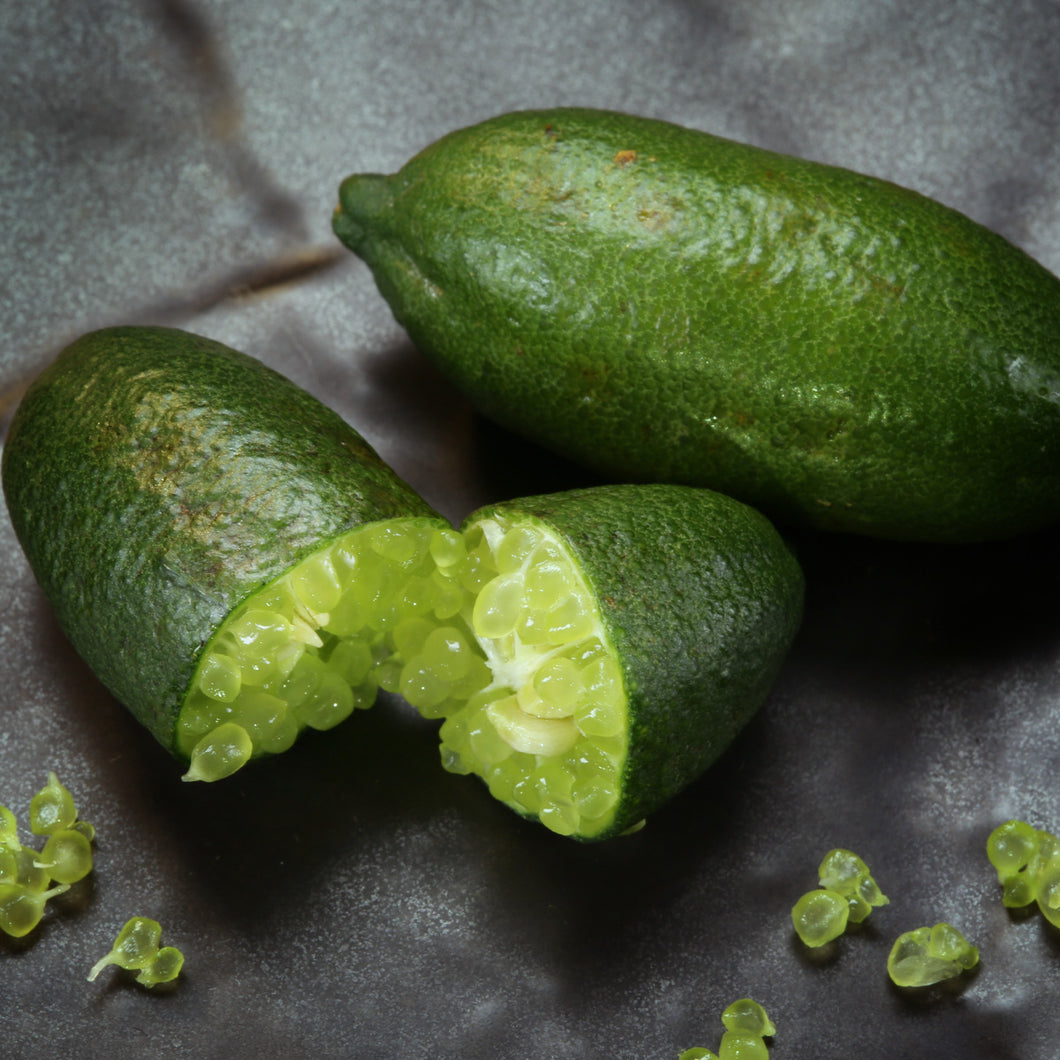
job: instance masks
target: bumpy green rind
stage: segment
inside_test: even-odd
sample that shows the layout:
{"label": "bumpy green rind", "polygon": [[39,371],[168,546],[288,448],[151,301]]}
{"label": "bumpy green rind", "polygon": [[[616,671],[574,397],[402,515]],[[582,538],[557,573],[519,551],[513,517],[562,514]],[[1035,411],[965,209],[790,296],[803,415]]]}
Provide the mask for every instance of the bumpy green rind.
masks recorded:
{"label": "bumpy green rind", "polygon": [[343,182],[333,228],[341,240],[370,265],[380,290],[414,341],[487,415],[615,481],[675,481],[708,486],[741,498],[781,520],[884,537],[947,541],[992,539],[1026,531],[1060,518],[1060,280],[1002,238],[938,202],[879,179],[770,152],[655,120],[604,111],[559,109],[510,113],[453,133],[423,150],[395,175],[357,174]]}
{"label": "bumpy green rind", "polygon": [[64,632],[101,681],[172,752],[177,718],[202,649],[235,606],[329,540],[362,523],[405,516],[444,523],[335,412],[259,361],[205,338],[168,328],[122,327],[88,333],[65,349],[30,387],[13,419],[3,452],[3,487],[17,536]]}
{"label": "bumpy green rind", "polygon": [[770,521],[748,506],[711,490],[671,485],[616,485],[517,499],[473,512],[464,526],[501,513],[510,521],[529,516],[551,527],[566,542],[592,590],[621,665],[628,702],[628,752],[621,780],[620,799],[609,827],[591,838],[603,839],[628,829],[682,790],[717,759],[766,698],[801,622],[805,579],[795,557]]}

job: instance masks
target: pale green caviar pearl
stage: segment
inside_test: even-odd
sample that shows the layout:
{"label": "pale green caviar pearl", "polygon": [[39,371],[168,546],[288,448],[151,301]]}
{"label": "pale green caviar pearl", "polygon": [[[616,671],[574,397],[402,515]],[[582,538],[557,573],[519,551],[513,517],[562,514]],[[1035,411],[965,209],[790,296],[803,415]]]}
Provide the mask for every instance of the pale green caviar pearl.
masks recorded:
{"label": "pale green caviar pearl", "polygon": [[69,828],[52,833],[35,861],[35,866],[47,870],[50,879],[58,883],[72,884],[84,878],[92,870],[93,862],[91,842],[82,832]]}
{"label": "pale green caviar pearl", "polygon": [[1037,831],[1027,823],[1016,820],[1011,820],[999,826],[989,835],[987,842],[987,853],[989,861],[997,871],[999,882],[1004,883],[1007,878],[1016,874],[1026,867],[1038,851],[1039,841]]}
{"label": "pale green caviar pearl", "polygon": [[416,545],[406,534],[384,525],[368,527],[366,540],[373,552],[400,567],[415,564]]}
{"label": "pale green caviar pearl", "polygon": [[[467,733],[467,745],[476,759],[488,773],[514,755],[514,748],[504,739],[493,725],[488,723],[483,718],[474,723]],[[507,773],[503,772],[497,777],[497,783],[501,783]]]}
{"label": "pale green caviar pearl", "polygon": [[494,552],[494,560],[499,573],[504,574],[521,570],[535,549],[540,539],[540,533],[531,526],[522,525],[513,528],[502,538]]}
{"label": "pale green caviar pearl", "polygon": [[620,705],[613,701],[598,702],[594,700],[580,707],[574,719],[574,723],[580,733],[589,738],[605,738],[618,736],[624,731],[625,723]]}
{"label": "pale green caviar pearl", "polygon": [[1002,903],[1007,908],[1023,908],[1034,902],[1037,892],[1037,865],[1006,877],[1003,881],[1002,896]]}
{"label": "pale green caviar pearl", "polygon": [[703,1060],[707,1058],[714,1060],[766,1060],[769,1055],[768,1048],[763,1038],[776,1034],[776,1029],[762,1005],[750,998],[743,998],[731,1003],[723,1012],[721,1018],[726,1030],[722,1037],[717,1055],[705,1048],[699,1047],[687,1050],[680,1055],[679,1060]]}
{"label": "pale green caviar pearl", "polygon": [[[234,706],[230,718],[230,723],[242,728],[251,742],[252,747],[268,753],[279,753],[290,748],[297,736],[298,726],[294,718],[289,715],[286,700],[260,689],[248,689]],[[342,683],[343,691],[348,695],[348,687]]]}
{"label": "pale green caviar pearl", "polygon": [[227,634],[238,643],[244,682],[259,684],[267,679],[271,665],[278,651],[292,639],[293,627],[284,616],[259,608],[247,611],[227,629]]}
{"label": "pale green caviar pearl", "polygon": [[399,679],[396,688],[409,704],[415,707],[427,716],[433,716],[434,710],[449,697],[452,686],[427,664],[413,661],[401,667]]}
{"label": "pale green caviar pearl", "polygon": [[310,691],[298,700],[291,703],[291,710],[282,719],[283,728],[280,732],[280,745],[274,748],[263,742],[260,747],[267,752],[278,753],[292,745],[297,735],[299,724],[321,731],[331,729],[346,719],[355,710],[358,700],[352,687],[337,673],[330,669],[324,669]]}
{"label": "pale green caviar pearl", "polygon": [[234,701],[239,694],[242,684],[242,673],[238,661],[227,654],[216,652],[208,655],[200,671],[199,686],[204,694],[211,699],[224,703]]}
{"label": "pale green caviar pearl", "polygon": [[21,847],[15,855],[18,867],[17,878],[16,882],[28,889],[37,892],[42,892],[46,890],[51,879],[46,868],[41,867],[37,863],[39,852],[30,847]]}
{"label": "pale green caviar pearl", "polygon": [[458,682],[466,676],[471,668],[474,657],[470,647],[460,630],[452,626],[444,626],[432,629],[423,643],[422,652],[425,661],[441,679],[450,682]]}
{"label": "pale green caviar pearl", "polygon": [[556,606],[570,591],[570,580],[566,566],[561,560],[549,559],[530,568],[527,573],[525,581],[527,596],[527,602],[531,608],[546,611]]}
{"label": "pale green caviar pearl", "polygon": [[19,842],[16,816],[7,808],[0,806],[0,930],[14,937],[21,937],[32,931],[42,919],[47,901],[67,891],[72,883],[83,878],[92,868],[91,842],[94,835],[92,826],[76,820],[77,812],[70,792],[60,783],[56,774],[50,771],[46,786],[33,797],[30,807],[30,818],[34,832],[49,836],[40,852]]}
{"label": "pale green caviar pearl", "polygon": [[136,969],[144,967],[154,958],[158,951],[162,933],[160,923],[150,918],[136,916],[127,921],[116,938],[111,952],[112,962],[126,969]]}
{"label": "pale green caviar pearl", "polygon": [[744,1032],[763,1037],[773,1036],[777,1031],[762,1005],[750,998],[744,998],[733,1002],[723,1012],[721,1018],[727,1030]]}
{"label": "pale green caviar pearl", "polygon": [[430,555],[437,567],[444,569],[452,568],[462,562],[467,555],[463,537],[458,531],[439,528],[434,530],[430,538],[429,549]]}
{"label": "pale green caviar pearl", "polygon": [[342,586],[329,554],[315,557],[315,561],[301,564],[292,571],[289,578],[289,583],[298,599],[310,612],[319,615],[325,614],[338,604],[342,594]]}
{"label": "pale green caviar pearl", "polygon": [[796,903],[792,910],[792,921],[796,932],[804,944],[814,948],[822,946],[843,934],[849,920],[849,904],[846,897],[828,889],[820,889],[805,893]]}
{"label": "pale green caviar pearl", "polygon": [[472,616],[472,622],[475,634],[480,638],[493,639],[504,637],[515,629],[521,615],[524,597],[523,578],[516,573],[493,578],[486,584],[476,599]]}
{"label": "pale green caviar pearl", "polygon": [[136,977],[137,982],[149,988],[175,980],[181,972],[184,962],[184,956],[180,950],[172,946],[167,946],[158,950],[157,954],[151,962],[140,970]]}
{"label": "pale green caviar pearl", "polygon": [[72,795],[59,781],[55,772],[49,772],[47,785],[32,798],[30,806],[30,826],[35,835],[48,835],[61,829],[70,827],[76,819],[77,813]]}
{"label": "pale green caviar pearl", "polygon": [[765,1042],[760,1036],[740,1031],[726,1031],[722,1036],[719,1049],[719,1060],[768,1060],[769,1052]]}
{"label": "pale green caviar pearl", "polygon": [[252,741],[245,729],[234,723],[222,723],[201,739],[192,750],[189,767],[181,779],[185,781],[216,781],[234,773],[250,759],[253,749]]}
{"label": "pale green caviar pearl", "polygon": [[362,684],[370,676],[373,665],[373,657],[370,647],[363,641],[341,640],[334,647],[328,659],[328,665],[334,670],[352,687]]}
{"label": "pale green caviar pearl", "polygon": [[583,676],[577,664],[568,657],[559,654],[544,662],[537,670],[531,682],[518,691],[519,703],[525,711],[544,717],[563,717],[572,716],[583,701],[586,689]]}
{"label": "pale green caviar pearl", "polygon": [[460,613],[463,607],[465,599],[465,590],[459,583],[455,582],[440,570],[436,570],[431,577],[434,590],[432,599],[434,600],[433,613],[439,621],[447,621],[452,619]]}
{"label": "pale green caviar pearl", "polygon": [[18,883],[0,883],[0,929],[10,936],[20,938],[30,933],[41,921],[47,901],[69,889],[69,884],[60,884],[48,890],[37,890]]}
{"label": "pale green caviar pearl", "polygon": [[496,576],[496,572],[488,546],[484,540],[480,538],[476,543],[469,542],[466,559],[459,567],[459,584],[469,593],[477,594],[489,580]]}
{"label": "pale green caviar pearl", "polygon": [[565,600],[547,612],[542,628],[549,644],[558,645],[579,640],[591,635],[595,630],[594,618],[586,609],[583,601],[572,594]]}
{"label": "pale green caviar pearl", "polygon": [[997,872],[998,880],[1003,886],[1002,902],[1006,908],[1022,908],[1034,902],[1036,897],[1039,862],[1039,834],[1033,827],[1023,821],[1009,820],[994,830],[987,840],[987,857]]}

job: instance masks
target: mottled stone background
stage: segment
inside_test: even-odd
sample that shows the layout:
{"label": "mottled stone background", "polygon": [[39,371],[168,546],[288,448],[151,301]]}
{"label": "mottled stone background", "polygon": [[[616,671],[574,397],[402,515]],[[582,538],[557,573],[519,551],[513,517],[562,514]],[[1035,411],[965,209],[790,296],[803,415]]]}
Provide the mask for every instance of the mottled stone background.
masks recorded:
{"label": "mottled stone background", "polygon": [[[440,771],[434,729],[395,700],[224,785],[196,788],[99,685],[62,638],[24,563],[5,513],[0,516],[0,798],[20,815],[54,767],[99,832],[94,876],[58,901],[31,939],[0,942],[0,1055],[16,1057],[499,1058],[675,1058],[684,1047],[718,1044],[721,1008],[740,995],[760,999],[776,1021],[775,1060],[883,1060],[898,1057],[1054,1060],[1060,1048],[1060,932],[1005,912],[983,846],[991,827],[1014,815],[1060,830],[1060,552],[1056,532],[995,546],[951,550],[812,537],[801,542],[810,585],[806,626],[768,704],[717,767],[631,839],[582,847],[515,819],[473,781]],[[577,473],[482,422],[418,357],[375,290],[365,266],[337,246],[328,226],[339,180],[353,170],[390,170],[445,131],[512,108],[575,103],[635,111],[891,178],[966,211],[1060,272],[1060,7],[1055,0],[579,0],[511,3],[506,0],[257,0],[6,0],[0,8],[0,413],[5,424],[26,382],[72,336],[104,324],[153,321],[189,328],[260,356],[336,407],[439,509],[456,520],[485,500],[568,484]],[[788,911],[836,844],[862,852],[892,902],[814,961],[793,937]],[[982,966],[961,988],[908,997],[888,985],[884,960],[899,932],[945,918],[980,945]],[[113,972],[89,985],[86,972],[134,912],[157,917],[188,960],[178,988],[152,996]]]}

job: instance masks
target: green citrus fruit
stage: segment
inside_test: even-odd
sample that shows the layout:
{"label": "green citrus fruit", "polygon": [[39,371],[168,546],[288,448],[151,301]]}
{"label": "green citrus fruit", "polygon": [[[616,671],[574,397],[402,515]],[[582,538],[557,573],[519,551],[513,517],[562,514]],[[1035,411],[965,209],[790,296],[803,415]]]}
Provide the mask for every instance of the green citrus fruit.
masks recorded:
{"label": "green citrus fruit", "polygon": [[392,630],[409,608],[431,611],[445,587],[432,580],[431,548],[458,537],[337,414],[260,362],[209,340],[172,329],[129,327],[95,331],[72,344],[32,383],[15,416],[3,451],[3,487],[18,539],[68,638],[107,687],[176,756],[191,763],[185,779],[218,780],[254,757],[286,750],[304,727],[327,729],[375,700],[377,670],[393,652]]}
{"label": "green citrus fruit", "polygon": [[777,532],[761,514],[724,495],[692,487],[647,484],[601,487],[511,501],[475,511],[463,525],[464,551],[438,568],[465,596],[459,611],[443,627],[425,625],[402,658],[401,693],[427,717],[442,718],[441,752],[446,769],[481,776],[494,796],[517,812],[575,839],[601,839],[629,829],[691,782],[717,758],[766,697],[799,624],[803,590],[802,571]]}
{"label": "green citrus fruit", "polygon": [[670,481],[708,486],[738,497],[780,520],[892,538],[949,541],[985,540],[1025,532],[1060,516],[1060,280],[1004,239],[936,201],[877,178],[770,152],[655,120],[596,110],[558,109],[510,113],[448,135],[421,152],[394,175],[356,174],[343,182],[333,224],[338,237],[369,264],[380,290],[416,344],[488,416],[614,481]]}

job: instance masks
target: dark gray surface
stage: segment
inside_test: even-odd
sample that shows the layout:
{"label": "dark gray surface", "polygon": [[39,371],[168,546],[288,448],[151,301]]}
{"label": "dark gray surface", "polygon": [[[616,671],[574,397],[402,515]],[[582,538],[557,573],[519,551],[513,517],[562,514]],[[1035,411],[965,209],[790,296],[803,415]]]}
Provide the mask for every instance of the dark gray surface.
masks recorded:
{"label": "dark gray surface", "polygon": [[[94,876],[54,903],[45,923],[24,943],[0,940],[0,1056],[472,1058],[622,1057],[671,1060],[691,1044],[718,1046],[721,1008],[748,993],[766,1004],[779,1029],[770,1055],[782,1058],[982,1057],[1054,1060],[1059,1051],[1060,932],[1005,912],[982,847],[991,828],[1012,815],[1060,829],[1059,534],[986,547],[938,549],[806,536],[800,543],[810,583],[806,626],[768,704],[716,768],[632,838],[585,848],[515,819],[473,781],[441,772],[434,729],[394,699],[273,761],[211,788],[180,784],[177,767],[105,692],[62,639],[2,515],[0,526],[0,800],[24,818],[29,799],[54,767],[99,832]],[[516,107],[575,103],[629,110],[885,176],[945,200],[1017,242],[1055,272],[1060,262],[1060,4],[1040,2],[801,0],[527,3],[489,2],[100,3],[33,0],[0,10],[0,413],[6,422],[23,384],[70,338],[100,324],[148,321],[180,325],[260,356],[336,407],[433,503],[455,520],[483,501],[577,482],[577,473],[478,420],[409,347],[360,263],[338,248],[328,228],[339,179],[352,170],[390,170],[444,131]],[[823,959],[810,959],[793,937],[788,913],[831,845],[860,851],[892,901]],[[981,947],[982,967],[960,989],[910,997],[888,986],[885,956],[899,932],[946,918]],[[188,960],[176,989],[149,995],[112,970],[90,985],[84,975],[133,913],[155,916]]]}

